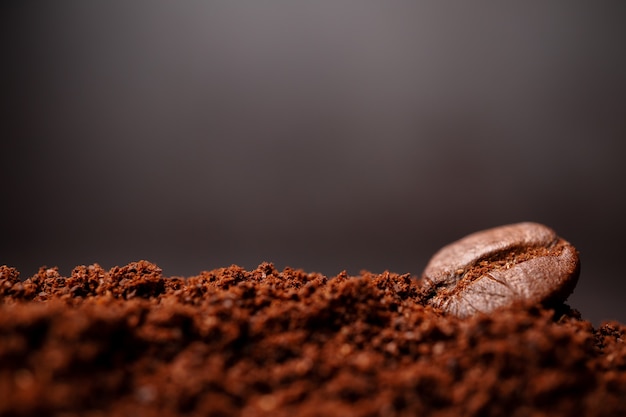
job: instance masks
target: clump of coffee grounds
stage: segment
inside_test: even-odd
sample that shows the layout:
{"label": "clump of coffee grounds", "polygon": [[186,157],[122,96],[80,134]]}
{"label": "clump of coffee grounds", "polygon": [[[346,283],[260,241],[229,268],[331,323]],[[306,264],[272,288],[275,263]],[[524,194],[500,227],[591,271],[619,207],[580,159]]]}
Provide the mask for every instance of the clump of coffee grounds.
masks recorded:
{"label": "clump of coffee grounds", "polygon": [[267,262],[250,272],[234,265],[188,278],[164,277],[156,265],[142,261],[106,271],[97,265],[76,267],[69,277],[60,276],[57,268],[41,268],[36,275],[21,282],[17,270],[0,266],[0,416],[328,416],[626,416],[626,326],[613,322],[595,328],[569,307],[510,310],[463,319],[453,318],[425,305],[420,281],[415,277],[390,273],[349,276],[344,272],[333,278],[288,268],[281,272]]}

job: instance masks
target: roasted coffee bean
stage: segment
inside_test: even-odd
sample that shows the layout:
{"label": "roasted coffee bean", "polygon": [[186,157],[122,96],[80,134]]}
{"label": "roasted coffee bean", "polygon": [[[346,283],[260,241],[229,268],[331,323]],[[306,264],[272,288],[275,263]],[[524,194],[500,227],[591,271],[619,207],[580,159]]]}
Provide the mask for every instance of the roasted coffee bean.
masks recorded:
{"label": "roasted coffee bean", "polygon": [[552,229],[540,224],[527,222],[494,228],[469,235],[440,249],[430,260],[423,273],[424,287],[429,304],[460,317],[466,317],[480,312],[487,313],[506,306],[519,305],[529,306],[540,303],[549,304],[563,302],[573,290],[577,282],[580,268],[578,253],[570,243],[558,237]]}

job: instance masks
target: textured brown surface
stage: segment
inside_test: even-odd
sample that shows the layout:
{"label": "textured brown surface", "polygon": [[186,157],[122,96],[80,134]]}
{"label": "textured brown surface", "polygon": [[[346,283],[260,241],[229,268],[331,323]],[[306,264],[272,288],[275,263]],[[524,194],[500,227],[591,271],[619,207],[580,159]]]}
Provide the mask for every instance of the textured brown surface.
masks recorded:
{"label": "textured brown surface", "polygon": [[423,273],[425,291],[429,294],[428,304],[460,317],[470,316],[478,312],[489,313],[506,306],[516,305],[531,306],[539,303],[557,305],[563,303],[575,288],[580,273],[580,264],[578,252],[570,243],[558,237],[552,229],[544,225],[531,222],[522,222],[488,229],[471,234],[440,249],[430,260]]}
{"label": "textured brown surface", "polygon": [[278,415],[392,416],[397,415],[470,416],[626,416],[626,327],[618,323],[606,323],[595,329],[565,305],[556,311],[535,307],[526,310],[506,310],[461,320],[424,305],[421,283],[414,277],[389,273],[331,277],[289,269],[280,272],[267,263],[250,272],[234,266],[186,278],[164,278],[157,266],[143,261],[105,271],[97,265],[76,268],[68,278],[59,276],[57,269],[42,268],[37,275],[21,283],[15,270],[3,266],[0,270],[0,415],[52,415],[75,416],[134,415]]}

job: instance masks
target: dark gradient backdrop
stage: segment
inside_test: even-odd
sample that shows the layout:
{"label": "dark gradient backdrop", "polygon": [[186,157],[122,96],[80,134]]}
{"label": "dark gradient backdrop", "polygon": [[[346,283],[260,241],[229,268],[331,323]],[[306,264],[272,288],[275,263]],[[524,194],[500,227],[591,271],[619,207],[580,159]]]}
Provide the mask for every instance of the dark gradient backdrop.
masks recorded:
{"label": "dark gradient backdrop", "polygon": [[2,182],[0,263],[17,267],[27,278],[41,265],[58,266],[65,275],[77,264],[99,263],[106,268],[145,258],[161,266],[167,275],[187,275],[235,263],[251,269],[263,261],[327,273],[391,270],[419,275],[431,254],[445,244],[475,230],[528,219],[548,224],[580,250],[584,269],[571,304],[596,323],[605,318],[626,322],[625,214],[626,67],[624,9],[597,4],[455,6],[347,1],[343,2],[114,2],[58,1],[54,2],[3,2],[1,20]]}

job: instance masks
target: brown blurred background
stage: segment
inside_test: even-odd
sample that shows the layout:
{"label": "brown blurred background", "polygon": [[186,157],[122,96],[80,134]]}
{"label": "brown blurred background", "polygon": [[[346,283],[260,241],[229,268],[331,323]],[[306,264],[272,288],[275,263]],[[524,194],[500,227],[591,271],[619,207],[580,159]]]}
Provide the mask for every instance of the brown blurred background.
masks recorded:
{"label": "brown blurred background", "polygon": [[107,268],[143,258],[160,265],[166,275],[188,275],[235,263],[251,269],[262,261],[335,275],[342,270],[357,274],[361,269],[420,274],[431,254],[441,246],[476,230],[529,219],[549,225],[581,250],[582,276],[570,304],[596,323],[607,318],[626,322],[624,258],[626,229],[624,192],[626,123],[626,13],[623,5],[610,8],[605,4],[454,6],[359,2],[170,2],[58,2],[3,2],[0,28],[2,53],[0,72],[2,128],[0,263],[17,267],[26,278],[43,265],[58,266],[67,276],[75,265],[98,263]]}

